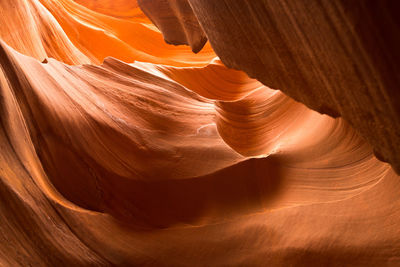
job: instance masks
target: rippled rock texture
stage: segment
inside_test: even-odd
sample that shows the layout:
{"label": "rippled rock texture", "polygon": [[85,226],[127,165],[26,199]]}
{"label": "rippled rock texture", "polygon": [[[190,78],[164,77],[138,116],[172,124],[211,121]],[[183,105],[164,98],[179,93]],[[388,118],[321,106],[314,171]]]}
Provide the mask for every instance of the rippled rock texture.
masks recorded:
{"label": "rippled rock texture", "polygon": [[[347,120],[358,132],[372,144],[377,155],[380,159],[391,163],[395,170],[400,173],[400,88],[400,51],[400,22],[398,14],[400,7],[398,1],[389,0],[377,1],[342,0],[332,1],[302,1],[260,0],[252,1],[179,0],[190,4],[192,8],[192,17],[198,19],[202,29],[191,27],[191,31],[201,33],[205,32],[218,56],[226,66],[242,70],[271,88],[278,88],[291,97],[322,113],[336,117],[340,116]],[[171,22],[172,18],[181,18],[181,14],[177,12],[167,18],[154,11],[151,16],[158,16],[161,30],[167,37],[174,28],[176,33],[183,30]],[[147,10],[152,11],[148,6],[153,5],[154,9],[163,4],[169,3],[172,9],[175,1],[156,0],[138,1]],[[190,30],[184,28],[185,33]]]}
{"label": "rippled rock texture", "polygon": [[[390,165],[374,157],[374,148],[395,167],[400,163],[393,153],[397,151],[398,97],[386,83],[396,84],[396,52],[387,57],[397,37],[394,18],[377,7],[376,11],[388,28],[373,54],[359,38],[369,36],[366,32],[353,34],[358,25],[339,15],[347,3],[338,1],[309,3],[277,1],[190,1],[66,0],[2,0],[0,6],[0,111],[0,266],[311,266],[375,266],[400,264],[400,179]],[[363,16],[372,9],[366,4],[354,15]],[[387,50],[381,51],[390,32],[393,39]],[[375,15],[365,22],[376,32]],[[334,118],[311,110],[308,106],[342,118]],[[346,90],[355,94],[343,94],[343,103],[336,98]],[[371,93],[360,100],[361,88]],[[266,85],[280,89],[305,105]],[[166,44],[164,38],[167,42],[191,46],[174,46]],[[323,53],[311,44],[324,46]],[[380,63],[374,64],[375,55],[380,55]],[[356,7],[365,3],[351,1]]]}

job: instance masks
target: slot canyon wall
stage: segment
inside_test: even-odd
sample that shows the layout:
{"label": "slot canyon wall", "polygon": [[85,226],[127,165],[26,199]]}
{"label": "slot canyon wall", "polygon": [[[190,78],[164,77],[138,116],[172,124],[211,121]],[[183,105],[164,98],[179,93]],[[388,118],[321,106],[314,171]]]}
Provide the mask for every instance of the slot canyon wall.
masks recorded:
{"label": "slot canyon wall", "polygon": [[0,266],[365,266],[400,265],[400,124],[399,61],[400,34],[397,1],[380,1],[174,0],[0,0]]}

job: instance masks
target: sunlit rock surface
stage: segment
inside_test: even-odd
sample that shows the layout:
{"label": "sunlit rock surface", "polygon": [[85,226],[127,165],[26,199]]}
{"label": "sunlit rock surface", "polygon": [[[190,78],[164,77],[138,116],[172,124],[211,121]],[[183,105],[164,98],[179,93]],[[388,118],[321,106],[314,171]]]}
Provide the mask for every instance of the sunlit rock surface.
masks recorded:
{"label": "sunlit rock surface", "polygon": [[[0,25],[0,265],[11,266],[288,266],[292,265],[375,266],[400,264],[400,179],[390,165],[375,158],[372,146],[342,118],[333,118],[315,111],[237,70],[229,69],[218,59],[208,43],[198,55],[192,52],[193,47],[168,45],[160,32],[141,11],[135,1],[3,0],[0,4],[1,18],[7,22]],[[292,52],[298,44],[286,43],[281,52]],[[194,11],[201,9],[201,0],[190,3]],[[205,28],[205,32],[215,47],[215,41]],[[185,1],[170,1],[177,7]],[[226,53],[217,54],[226,62]],[[279,76],[280,67],[276,66],[275,75]],[[211,11],[209,20],[217,19]],[[190,38],[182,43],[192,45]],[[243,23],[242,27],[250,27],[251,23]],[[202,30],[193,26],[184,29]],[[179,17],[179,7],[174,12]]]}
{"label": "sunlit rock surface", "polygon": [[[193,16],[197,18],[202,28],[198,29],[191,27],[192,34],[203,34],[203,29],[217,54],[227,66],[245,71],[249,76],[257,79],[269,87],[280,89],[291,97],[324,114],[343,117],[373,146],[377,156],[382,160],[391,163],[395,170],[400,173],[400,82],[399,74],[400,66],[400,20],[398,14],[400,3],[392,0],[372,1],[358,1],[338,0],[334,1],[246,0],[231,1],[197,0],[180,0],[179,3],[186,2],[192,7]],[[166,17],[153,10],[152,17],[159,16],[158,24],[165,35],[169,35],[172,27],[176,32],[183,31],[171,22],[182,14]],[[163,3],[167,2],[174,8],[174,1],[156,0],[148,0],[144,10],[150,10],[147,5],[153,5],[155,10]]]}

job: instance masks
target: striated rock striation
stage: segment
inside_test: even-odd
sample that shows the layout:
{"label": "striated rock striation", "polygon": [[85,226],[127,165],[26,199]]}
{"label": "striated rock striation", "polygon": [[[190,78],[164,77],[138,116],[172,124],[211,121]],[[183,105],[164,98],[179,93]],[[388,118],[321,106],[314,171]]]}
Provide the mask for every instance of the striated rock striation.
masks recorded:
{"label": "striated rock striation", "polygon": [[[302,8],[311,3],[266,1],[162,1],[166,12],[156,8],[156,1],[99,0],[3,0],[0,4],[0,13],[6,22],[0,26],[0,266],[338,266],[395,266],[400,264],[400,178],[395,172],[396,162],[389,156],[392,166],[377,159],[373,153],[382,142],[393,145],[378,152],[385,158],[397,149],[393,140],[396,127],[396,95],[387,95],[386,78],[396,80],[379,72],[382,66],[369,63],[375,57],[364,50],[345,60],[340,56],[350,39],[364,36],[341,31],[343,43],[331,32],[344,22],[349,27],[365,27],[334,16],[346,5],[354,8],[355,2],[316,3],[305,12]],[[360,53],[366,57],[351,67],[362,76],[353,77],[353,90],[347,91],[342,100],[335,100],[351,81],[345,75],[335,88],[331,84],[353,61],[360,58]],[[304,25],[293,23],[311,16],[315,21],[313,30],[318,31],[332,17],[332,27],[318,35]],[[167,45],[158,27],[174,41],[175,37],[192,47]],[[320,50],[301,44],[312,37],[312,43],[326,46],[326,53],[317,59]],[[388,60],[387,51],[381,54],[381,63],[386,67],[396,56]],[[220,59],[207,43],[197,55],[206,34]],[[362,129],[372,119],[381,127]],[[334,115],[340,114],[343,119],[321,114],[306,106]],[[354,102],[361,92],[359,88],[369,90],[359,102]],[[150,19],[138,8],[139,4],[147,6]],[[357,121],[367,109],[371,115],[362,122]],[[327,78],[326,70],[343,66]],[[319,84],[323,80],[323,86],[304,89],[305,85]],[[375,105],[366,105],[377,92]],[[289,36],[289,26],[299,29]],[[386,103],[386,113],[376,113]],[[326,59],[326,67],[315,67]],[[297,34],[305,37],[292,42]],[[324,19],[316,15],[325,10]],[[391,25],[387,15],[382,21]],[[375,76],[377,88],[370,82]],[[285,95],[305,102],[307,106]],[[360,7],[358,15],[366,15]],[[392,119],[392,129],[387,124]]]}
{"label": "striated rock striation", "polygon": [[[341,116],[372,144],[378,157],[382,160],[390,163],[400,173],[400,88],[399,64],[400,60],[400,23],[397,13],[400,7],[396,1],[288,1],[272,0],[240,1],[187,0],[203,29],[191,29],[200,33],[204,31],[216,53],[226,66],[245,71],[249,76],[257,79],[269,87],[279,89],[296,100],[321,113],[336,117]],[[165,34],[169,34],[164,29],[182,30],[170,22],[172,15],[167,18],[160,16],[157,25]],[[143,1],[156,7],[161,0],[157,1]],[[154,11],[151,16],[159,16]],[[145,10],[152,11],[146,6]]]}

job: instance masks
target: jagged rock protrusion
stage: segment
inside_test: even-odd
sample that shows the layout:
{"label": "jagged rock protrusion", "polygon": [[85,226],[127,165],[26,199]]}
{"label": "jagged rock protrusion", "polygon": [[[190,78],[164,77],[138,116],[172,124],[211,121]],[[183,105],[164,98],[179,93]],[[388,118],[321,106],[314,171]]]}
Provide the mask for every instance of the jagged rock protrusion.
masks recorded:
{"label": "jagged rock protrusion", "polygon": [[203,47],[207,41],[207,38],[192,10],[189,4],[186,0],[138,0],[139,5],[143,11],[162,32],[167,43],[176,45],[180,45],[184,44],[189,45],[194,53],[199,52]]}

